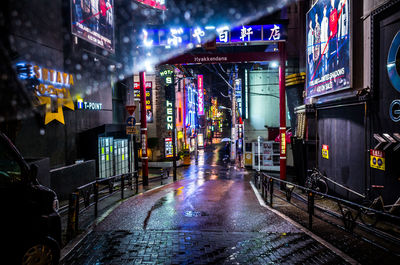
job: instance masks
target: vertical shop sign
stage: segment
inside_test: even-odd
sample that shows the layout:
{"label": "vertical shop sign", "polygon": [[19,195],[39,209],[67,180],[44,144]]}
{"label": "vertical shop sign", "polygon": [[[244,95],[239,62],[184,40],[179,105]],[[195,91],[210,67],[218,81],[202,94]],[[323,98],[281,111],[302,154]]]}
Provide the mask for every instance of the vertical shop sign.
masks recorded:
{"label": "vertical shop sign", "polygon": [[370,167],[373,168],[385,171],[385,155],[383,151],[371,149],[370,152]]}
{"label": "vertical shop sign", "polygon": [[327,145],[322,145],[322,157],[326,159],[329,159],[329,146]]}
{"label": "vertical shop sign", "polygon": [[[146,117],[147,123],[152,123],[154,119],[153,118],[153,114],[152,95],[152,81],[146,81],[145,85],[146,87]],[[140,100],[140,83],[138,82],[134,82],[134,97],[139,100]]]}
{"label": "vertical shop sign", "polygon": [[168,137],[170,138],[165,138],[165,157],[168,158],[173,157],[173,151],[172,138]]}
{"label": "vertical shop sign", "polygon": [[200,115],[204,115],[204,98],[203,81],[203,75],[198,75],[198,114]]}

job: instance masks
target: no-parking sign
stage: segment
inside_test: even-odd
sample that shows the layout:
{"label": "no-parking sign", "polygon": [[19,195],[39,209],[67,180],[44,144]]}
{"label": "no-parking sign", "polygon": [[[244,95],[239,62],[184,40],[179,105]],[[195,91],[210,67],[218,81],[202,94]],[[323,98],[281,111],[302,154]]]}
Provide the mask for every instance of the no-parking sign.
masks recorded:
{"label": "no-parking sign", "polygon": [[370,152],[370,167],[374,168],[385,171],[385,156],[383,151],[371,149]]}

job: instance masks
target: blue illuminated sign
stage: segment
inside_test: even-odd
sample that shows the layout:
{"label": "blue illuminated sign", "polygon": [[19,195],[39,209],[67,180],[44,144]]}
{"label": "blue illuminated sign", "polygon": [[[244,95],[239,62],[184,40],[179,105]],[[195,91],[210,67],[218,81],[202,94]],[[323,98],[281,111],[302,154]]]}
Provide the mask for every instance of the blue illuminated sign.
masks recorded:
{"label": "blue illuminated sign", "polygon": [[202,44],[211,39],[216,38],[216,43],[219,44],[240,43],[249,42],[272,42],[286,40],[287,36],[286,26],[279,24],[270,24],[266,25],[243,25],[231,29],[227,26],[218,27],[218,28],[208,26],[206,27],[199,27],[189,28],[177,27],[166,29],[143,29],[140,37],[141,39],[141,46],[146,47],[161,45],[167,48],[188,47]]}
{"label": "blue illuminated sign", "polygon": [[256,26],[244,26],[236,27],[231,30],[231,35],[230,42],[247,42],[258,41],[262,41],[262,26],[258,25],[254,25]]}

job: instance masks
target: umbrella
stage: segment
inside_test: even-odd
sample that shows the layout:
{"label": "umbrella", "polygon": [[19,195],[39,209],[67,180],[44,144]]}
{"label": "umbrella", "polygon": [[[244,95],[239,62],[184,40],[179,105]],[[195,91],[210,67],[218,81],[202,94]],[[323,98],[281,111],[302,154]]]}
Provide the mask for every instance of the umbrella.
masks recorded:
{"label": "umbrella", "polygon": [[221,139],[221,142],[229,142],[232,140],[229,138],[225,138]]}

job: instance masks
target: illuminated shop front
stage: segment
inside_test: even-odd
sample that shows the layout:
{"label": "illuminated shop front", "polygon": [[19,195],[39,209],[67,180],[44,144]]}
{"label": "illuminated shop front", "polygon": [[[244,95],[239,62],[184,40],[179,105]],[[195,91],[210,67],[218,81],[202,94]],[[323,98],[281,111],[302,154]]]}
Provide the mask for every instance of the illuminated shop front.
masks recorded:
{"label": "illuminated shop front", "polygon": [[198,120],[197,114],[198,106],[198,102],[197,98],[198,96],[198,92],[196,88],[193,84],[189,83],[186,87],[186,110],[185,121],[186,133],[188,140],[190,144],[189,148],[191,152],[192,151],[194,150],[196,145],[196,141],[190,140],[195,138],[197,134]]}

